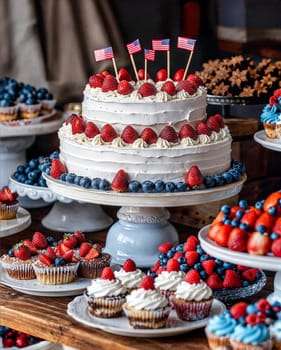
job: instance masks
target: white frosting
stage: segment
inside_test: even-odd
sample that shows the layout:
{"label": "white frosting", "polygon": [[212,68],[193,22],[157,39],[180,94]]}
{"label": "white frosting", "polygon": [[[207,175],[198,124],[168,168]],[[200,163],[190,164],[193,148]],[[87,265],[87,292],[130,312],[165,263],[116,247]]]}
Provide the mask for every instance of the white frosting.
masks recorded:
{"label": "white frosting", "polygon": [[118,296],[122,294],[126,294],[127,290],[121,283],[122,282],[118,279],[113,280],[109,280],[99,278],[92,280],[90,285],[87,287],[87,291],[89,296],[93,296],[98,298],[101,297]]}
{"label": "white frosting", "polygon": [[128,289],[137,288],[142,279],[145,275],[140,269],[136,269],[135,271],[126,272],[122,267],[119,271],[115,271],[114,273],[116,277],[116,278],[120,279],[122,284]]}
{"label": "white frosting", "polygon": [[156,290],[146,290],[142,288],[141,288],[133,290],[129,295],[127,295],[126,299],[128,306],[133,307],[139,310],[143,309],[150,310],[154,310],[165,307],[169,304],[168,303],[167,299]]}
{"label": "white frosting", "polygon": [[159,289],[160,290],[167,290],[172,291],[176,290],[176,287],[182,282],[185,275],[182,271],[172,271],[170,272],[166,271],[162,271],[155,279],[154,284],[155,282],[155,288]]}
{"label": "white frosting", "polygon": [[272,337],[279,341],[281,341],[281,320],[276,320],[270,327],[270,333]]}
{"label": "white frosting", "polygon": [[191,284],[185,281],[183,281],[178,285],[175,293],[175,297],[179,299],[183,299],[188,301],[190,300],[199,301],[208,299],[212,297],[212,291],[203,280],[200,280],[200,283],[196,284]]}

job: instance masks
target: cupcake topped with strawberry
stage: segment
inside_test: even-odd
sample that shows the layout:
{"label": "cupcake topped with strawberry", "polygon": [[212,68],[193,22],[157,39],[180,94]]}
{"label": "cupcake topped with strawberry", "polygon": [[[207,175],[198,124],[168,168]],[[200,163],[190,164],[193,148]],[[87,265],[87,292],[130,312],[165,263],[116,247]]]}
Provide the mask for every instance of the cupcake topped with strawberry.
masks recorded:
{"label": "cupcake topped with strawberry", "polygon": [[19,204],[18,201],[18,193],[16,192],[12,192],[11,190],[8,186],[4,186],[0,191],[0,220],[5,220],[14,219],[16,216],[18,209]]}
{"label": "cupcake topped with strawberry", "polygon": [[132,259],[128,258],[123,264],[120,270],[114,272],[115,276],[116,277],[121,280],[122,284],[130,291],[137,288],[140,283],[142,279],[145,275],[144,272],[136,267],[136,263]]}

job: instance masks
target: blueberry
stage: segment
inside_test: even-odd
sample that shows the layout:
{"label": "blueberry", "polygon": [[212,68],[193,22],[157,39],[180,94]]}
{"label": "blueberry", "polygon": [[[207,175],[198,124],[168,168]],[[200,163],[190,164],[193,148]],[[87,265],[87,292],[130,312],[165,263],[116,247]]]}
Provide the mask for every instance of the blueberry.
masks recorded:
{"label": "blueberry", "polygon": [[48,245],[52,245],[55,241],[53,237],[51,236],[47,236],[46,239],[48,243]]}
{"label": "blueberry", "polygon": [[26,99],[26,102],[25,100],[26,105],[33,105],[37,104],[37,101],[33,98],[30,96]]}
{"label": "blueberry", "polygon": [[68,173],[62,173],[59,178],[60,180],[66,182],[67,174]]}
{"label": "blueberry", "polygon": [[184,192],[186,191],[188,187],[187,186],[184,182],[179,182],[176,184],[176,188],[178,192]]}
{"label": "blueberry", "polygon": [[215,186],[215,180],[213,176],[205,176],[204,179],[204,183],[207,188],[211,188]]}
{"label": "blueberry", "polygon": [[243,230],[248,231],[249,229],[249,225],[245,223],[240,223],[239,228],[241,228]]}
{"label": "blueberry", "polygon": [[245,280],[242,282],[242,286],[244,287],[248,287],[249,286],[249,282]]}
{"label": "blueberry", "polygon": [[61,257],[57,257],[55,260],[55,265],[57,266],[61,266],[65,265],[65,260]]}
{"label": "blueberry", "polygon": [[200,271],[202,268],[201,264],[199,263],[195,263],[193,267],[195,270]]}
{"label": "blueberry", "polygon": [[17,168],[17,172],[21,174],[23,174],[25,171],[25,166],[23,165],[19,165]]}
{"label": "blueberry", "polygon": [[104,179],[103,178],[100,182],[99,187],[100,190],[102,190],[106,191],[110,189],[110,184],[108,180]]}
{"label": "blueberry", "polygon": [[230,207],[229,205],[223,205],[221,208],[221,212],[226,215],[229,215],[230,213],[231,208]]}
{"label": "blueberry", "polygon": [[45,169],[47,170],[43,171],[48,175],[50,175],[50,172],[51,168],[49,167]]}
{"label": "blueberry", "polygon": [[57,150],[55,151],[49,156],[50,160],[57,159],[59,158],[59,151]]}
{"label": "blueberry", "polygon": [[94,189],[99,189],[99,187],[101,180],[100,178],[95,178],[93,179],[92,179],[91,183],[91,187]]}
{"label": "blueberry", "polygon": [[36,173],[32,171],[28,173],[28,179],[32,181],[33,183],[37,178],[37,173]]}
{"label": "blueberry", "polygon": [[243,217],[244,213],[244,211],[239,209],[239,210],[236,211],[235,215],[237,219],[241,219]]}
{"label": "blueberry", "polygon": [[161,260],[168,257],[167,256],[165,253],[164,253],[159,253],[158,258]]}
{"label": "blueberry", "polygon": [[200,246],[202,245],[198,245],[196,249],[196,250],[200,255],[205,253],[202,247]]}
{"label": "blueberry", "polygon": [[277,211],[275,207],[273,206],[272,206],[268,208],[268,213],[273,216],[276,215]]}
{"label": "blueberry", "polygon": [[217,258],[215,259],[216,265],[220,266],[223,265],[223,261],[221,259]]}
{"label": "blueberry", "polygon": [[172,182],[167,182],[165,186],[165,188],[168,193],[172,193],[175,192],[176,188],[176,185]]}
{"label": "blueberry", "polygon": [[91,184],[91,179],[88,177],[82,177],[79,182],[79,185],[83,187],[84,188],[90,188]]}
{"label": "blueberry", "polygon": [[22,183],[24,183],[25,182],[27,178],[26,175],[22,174],[18,177],[18,181]]}
{"label": "blueberry", "polygon": [[246,308],[247,315],[248,314],[254,314],[258,312],[258,311],[255,305],[253,304],[249,304]]}
{"label": "blueberry", "polygon": [[31,159],[28,164],[31,169],[33,169],[37,168],[38,164],[38,160],[36,159]]}
{"label": "blueberry", "polygon": [[241,222],[237,219],[233,219],[231,222],[231,226],[235,227],[239,227],[240,223]]}
{"label": "blueberry", "polygon": [[72,173],[67,173],[66,178],[65,182],[66,181],[68,183],[73,184],[74,182],[74,180],[76,175]]}
{"label": "blueberry", "polygon": [[12,257],[14,256],[14,251],[11,247],[11,249],[9,249],[8,254],[11,258]]}
{"label": "blueberry", "polygon": [[209,259],[209,256],[206,254],[202,254],[200,257],[200,262],[202,262]]}
{"label": "blueberry", "polygon": [[175,247],[175,248],[177,252],[183,252],[184,244],[185,243],[181,243],[179,244]]}
{"label": "blueberry", "polygon": [[41,176],[40,177],[38,181],[39,186],[42,187],[47,187],[47,184],[45,179]]}
{"label": "blueberry", "polygon": [[201,278],[204,280],[206,279],[208,275],[207,274],[205,270],[201,270],[199,273]]}
{"label": "blueberry", "polygon": [[33,185],[33,181],[29,179],[27,179],[27,181],[26,179],[24,183],[27,185]]}
{"label": "blueberry", "polygon": [[238,181],[240,179],[241,175],[242,174],[238,173],[240,172],[234,169],[233,169],[229,171],[234,181]]}
{"label": "blueberry", "polygon": [[167,258],[170,259],[174,256],[175,252],[171,250],[170,249],[167,253]]}
{"label": "blueberry", "polygon": [[278,237],[279,239],[279,235],[277,233],[273,232],[270,234],[270,239],[273,240],[277,239]]}
{"label": "blueberry", "polygon": [[248,207],[248,205],[247,201],[242,199],[242,200],[239,201],[238,204],[241,208],[247,209]]}
{"label": "blueberry", "polygon": [[214,175],[214,179],[216,187],[217,186],[222,186],[224,183],[224,179],[222,175],[218,174],[216,175]]}
{"label": "blueberry", "polygon": [[184,272],[187,272],[189,270],[189,266],[188,265],[184,263],[185,264],[181,264],[180,266],[180,270]]}
{"label": "blueberry", "polygon": [[2,99],[0,102],[0,106],[3,107],[7,107],[11,106],[11,101],[10,100]]}
{"label": "blueberry", "polygon": [[223,177],[226,184],[228,184],[232,183],[233,179],[231,173],[229,172],[224,172],[223,174],[222,172],[222,177]]}
{"label": "blueberry", "polygon": [[140,191],[141,189],[141,185],[139,181],[135,180],[130,182],[129,181],[128,188],[130,192],[132,192],[136,193]]}
{"label": "blueberry", "polygon": [[28,173],[29,173],[33,170],[28,166],[26,166],[25,170],[25,174],[28,175]]}
{"label": "blueberry", "polygon": [[183,264],[186,263],[186,259],[182,256],[181,255],[178,259],[179,264]]}
{"label": "blueberry", "polygon": [[163,192],[165,189],[165,183],[161,180],[157,180],[154,185],[156,193],[157,192]]}
{"label": "blueberry", "polygon": [[265,233],[267,229],[266,228],[265,226],[260,224],[260,225],[257,226],[257,231],[261,233]]}
{"label": "blueberry", "polygon": [[148,180],[147,180],[143,182],[142,185],[142,189],[144,193],[149,193],[153,192],[154,188],[154,186],[153,182],[152,182]]}
{"label": "blueberry", "polygon": [[161,259],[161,266],[166,266],[168,261],[168,258],[165,258]]}

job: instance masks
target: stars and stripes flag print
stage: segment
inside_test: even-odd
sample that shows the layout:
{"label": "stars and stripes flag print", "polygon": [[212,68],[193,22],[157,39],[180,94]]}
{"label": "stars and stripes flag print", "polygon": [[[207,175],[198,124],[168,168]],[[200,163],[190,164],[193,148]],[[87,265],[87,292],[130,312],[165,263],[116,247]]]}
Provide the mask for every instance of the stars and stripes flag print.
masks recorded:
{"label": "stars and stripes flag print", "polygon": [[145,59],[150,61],[154,61],[155,57],[155,52],[154,50],[144,49],[144,57]]}
{"label": "stars and stripes flag print", "polygon": [[170,49],[170,39],[153,39],[152,42],[152,46],[153,50],[158,51],[169,51]]}
{"label": "stars and stripes flag print", "polygon": [[141,46],[139,40],[140,39],[138,39],[134,40],[134,41],[127,44],[127,49],[129,54],[131,55],[133,54],[141,51]]}
{"label": "stars and stripes flag print", "polygon": [[196,43],[196,41],[195,39],[191,39],[182,37],[178,37],[178,40],[177,47],[183,49],[191,51],[193,51]]}
{"label": "stars and stripes flag print", "polygon": [[111,46],[102,49],[96,50],[94,52],[95,59],[96,61],[100,61],[108,59],[110,59],[114,58],[113,50]]}

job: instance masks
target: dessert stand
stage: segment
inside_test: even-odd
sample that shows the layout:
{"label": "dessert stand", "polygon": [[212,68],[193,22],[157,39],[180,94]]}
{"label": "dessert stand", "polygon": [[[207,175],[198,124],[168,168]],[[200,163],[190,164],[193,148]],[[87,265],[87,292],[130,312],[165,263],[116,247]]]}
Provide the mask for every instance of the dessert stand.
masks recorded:
{"label": "dessert stand", "polygon": [[58,130],[63,121],[63,116],[55,111],[51,113],[31,120],[18,120],[0,123],[0,188],[7,185],[9,180],[9,176],[19,164],[25,163],[26,159],[25,152],[34,142],[37,135],[42,135],[52,133]]}
{"label": "dessert stand", "polygon": [[133,193],[129,192],[119,193],[112,191],[102,191],[91,189],[87,189],[56,180],[45,174],[44,175],[49,189],[56,194],[77,200],[92,203],[98,203],[102,205],[121,206],[117,214],[119,220],[111,226],[107,234],[105,251],[112,255],[112,263],[121,264],[128,258],[133,259],[139,267],[147,268],[153,266],[157,259],[157,248],[163,242],[167,241],[178,244],[178,236],[176,230],[168,221],[170,215],[166,207],[170,207],[192,205],[196,205],[228,198],[235,195],[240,191],[247,176],[243,176],[238,182],[210,189],[202,190],[194,190],[185,192],[165,193]]}
{"label": "dessert stand", "polygon": [[55,194],[47,187],[42,187],[29,185],[18,182],[11,175],[9,185],[10,189],[19,193],[19,201],[23,207],[30,208],[37,208],[47,206],[53,203],[53,205],[50,211],[42,220],[42,225],[50,230],[62,232],[73,232],[80,229],[83,233],[90,232],[99,231],[109,227],[112,223],[113,219],[105,213],[100,206],[94,204],[78,202],[66,197]]}

